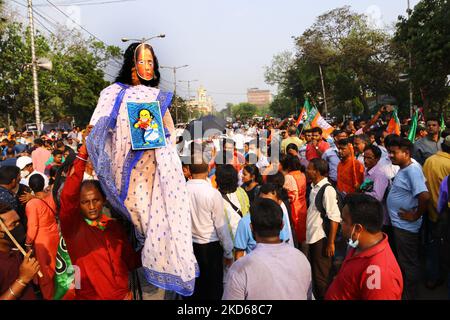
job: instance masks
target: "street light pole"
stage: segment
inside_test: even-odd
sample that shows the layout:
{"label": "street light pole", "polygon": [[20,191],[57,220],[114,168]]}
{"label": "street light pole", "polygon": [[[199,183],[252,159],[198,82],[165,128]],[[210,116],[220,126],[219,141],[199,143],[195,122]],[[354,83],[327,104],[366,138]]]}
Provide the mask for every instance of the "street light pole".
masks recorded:
{"label": "street light pole", "polygon": [[31,50],[32,58],[32,64],[31,62],[32,67],[33,83],[34,96],[35,112],[35,116],[38,134],[40,134],[41,130],[40,116],[39,103],[38,86],[37,67],[35,51],[34,25],[33,14],[32,4],[32,0],[28,0],[28,9],[30,29]]}
{"label": "street light pole", "polygon": [[[181,68],[188,67],[188,65],[184,65],[182,66],[175,67],[169,66],[159,66],[162,68],[170,69],[173,71],[174,77],[174,98],[175,98],[174,102],[176,105],[176,82],[177,84],[176,75],[176,70]],[[176,125],[178,122],[178,107],[179,106],[175,105],[176,117]]]}
{"label": "street light pole", "polygon": [[[188,102],[190,102],[191,98],[190,84],[191,82],[195,82],[199,80],[179,80],[179,82],[187,82],[188,86]],[[191,117],[191,112],[190,107],[189,105],[189,114]]]}
{"label": "street light pole", "polygon": [[322,71],[321,64],[319,64],[319,68],[321,80],[323,92],[324,100],[324,108],[325,118],[326,118],[328,113],[327,106],[326,93],[324,84],[324,80]]}
{"label": "street light pole", "polygon": [[144,43],[151,40],[155,38],[165,38],[165,34],[161,34],[159,35],[150,37],[150,38],[135,39],[123,38],[120,40],[123,42],[134,41],[138,41],[142,43]]}
{"label": "street light pole", "polygon": [[[409,96],[410,112],[410,116],[412,119],[413,111],[413,88],[411,76],[412,66],[412,59],[411,48],[409,51]],[[408,8],[408,20],[410,19],[411,15],[410,4],[410,0],[407,0]]]}

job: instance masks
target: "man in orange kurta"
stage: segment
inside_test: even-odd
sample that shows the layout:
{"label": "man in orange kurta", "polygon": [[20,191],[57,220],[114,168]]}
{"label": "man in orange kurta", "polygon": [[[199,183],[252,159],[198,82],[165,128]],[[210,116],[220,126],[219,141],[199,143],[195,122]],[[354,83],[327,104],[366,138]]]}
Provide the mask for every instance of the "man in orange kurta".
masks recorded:
{"label": "man in orange kurta", "polygon": [[353,147],[348,139],[342,139],[337,144],[339,155],[341,160],[338,165],[337,170],[337,189],[345,194],[352,193],[356,192],[362,183],[364,179],[364,167],[361,162],[356,159],[354,155]]}

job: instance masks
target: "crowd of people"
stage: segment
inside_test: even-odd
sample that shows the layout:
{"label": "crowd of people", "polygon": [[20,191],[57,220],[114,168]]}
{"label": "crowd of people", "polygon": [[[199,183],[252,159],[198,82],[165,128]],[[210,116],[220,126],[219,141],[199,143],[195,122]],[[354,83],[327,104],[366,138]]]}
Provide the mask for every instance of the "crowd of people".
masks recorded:
{"label": "crowd of people", "polygon": [[[448,281],[448,177],[450,173],[450,136],[448,130],[442,130],[438,119],[430,117],[420,125],[413,142],[408,139],[409,126],[404,124],[400,135],[391,134],[384,119],[388,113],[384,105],[369,121],[349,121],[336,125],[332,134],[325,138],[320,127],[310,128],[299,126],[291,119],[230,124],[223,135],[189,141],[178,138],[178,149],[182,155],[183,167],[190,197],[194,251],[201,271],[193,297],[203,299],[311,299],[417,299],[421,281],[431,291]],[[273,200],[270,206],[267,199]]]}
{"label": "crowd of people", "polygon": [[[425,136],[419,129],[414,144],[403,135],[389,134],[381,121],[359,122],[356,129],[350,121],[337,127],[326,140],[320,128],[303,128],[288,119],[283,121],[267,120],[258,123],[230,124],[222,136],[197,140],[184,145],[179,138],[178,147],[187,189],[192,225],[192,243],[200,274],[196,279],[193,294],[183,299],[416,299],[419,283],[424,279],[428,288],[433,289],[442,284],[448,271],[448,217],[450,161],[450,136],[446,130],[441,132],[437,118],[427,118]],[[31,140],[33,135],[1,131],[3,160],[0,164],[0,217],[15,239],[26,248],[27,254],[24,258],[4,230],[0,231],[0,297],[4,299],[53,299],[57,248],[61,235],[65,240],[72,263],[82,269],[89,285],[75,291],[77,299],[132,299],[128,284],[129,272],[141,266],[140,253],[132,247],[123,225],[106,206],[107,200],[89,158],[84,140],[92,126],[84,130],[75,127],[72,132],[54,131]],[[384,106],[374,118],[385,111]],[[39,269],[44,276],[36,277]]]}
{"label": "crowd of people", "polygon": [[[29,299],[128,300],[141,298],[139,287],[148,283],[166,290],[166,297],[196,300],[335,299],[417,299],[419,285],[422,280],[430,290],[448,281],[450,135],[436,118],[429,117],[419,125],[415,138],[407,122],[395,134],[385,121],[390,108],[383,106],[370,120],[335,124],[332,133],[289,119],[230,123],[221,135],[186,138],[177,136],[169,108],[173,94],[158,90],[160,77],[158,61],[151,46],[145,43],[132,43],[124,53],[124,63],[114,83],[101,92],[98,104],[86,129],[75,128],[70,132],[56,130],[36,136],[32,133],[0,130],[1,151],[0,174],[0,300]],[[135,117],[128,112],[136,106],[146,116],[137,126]],[[61,282],[59,277],[70,263],[75,273]],[[155,140],[149,135],[157,135],[159,144],[153,148],[147,147]],[[135,142],[143,143],[144,149],[135,149]],[[153,130],[161,125],[160,134]]]}

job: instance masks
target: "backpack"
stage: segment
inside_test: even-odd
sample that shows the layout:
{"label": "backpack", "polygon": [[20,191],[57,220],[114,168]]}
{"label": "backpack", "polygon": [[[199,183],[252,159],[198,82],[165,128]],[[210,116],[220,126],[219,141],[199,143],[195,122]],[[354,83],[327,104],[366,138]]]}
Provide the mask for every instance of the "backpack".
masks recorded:
{"label": "backpack", "polygon": [[[315,205],[320,214],[323,221],[323,228],[327,236],[328,237],[330,229],[330,219],[328,218],[326,210],[323,204],[323,201],[324,193],[327,187],[332,187],[336,192],[337,204],[340,212],[342,215],[342,210],[344,206],[344,198],[343,194],[338,191],[332,184],[328,183],[327,183],[321,187],[318,192],[315,198]],[[339,223],[337,233],[337,236],[340,232],[341,227]]]}

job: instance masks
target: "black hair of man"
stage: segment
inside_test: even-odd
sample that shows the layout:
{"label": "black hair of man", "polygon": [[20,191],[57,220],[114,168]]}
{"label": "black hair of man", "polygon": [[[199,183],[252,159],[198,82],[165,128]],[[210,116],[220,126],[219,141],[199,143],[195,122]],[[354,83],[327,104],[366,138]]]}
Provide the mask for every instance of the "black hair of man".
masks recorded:
{"label": "black hair of man", "polygon": [[282,228],[283,224],[283,212],[280,206],[274,201],[270,199],[258,198],[253,203],[250,208],[250,218],[252,226],[254,233],[260,237],[265,238],[274,237],[278,236]]}
{"label": "black hair of man", "polygon": [[288,135],[291,136],[297,136],[297,128],[294,126],[290,126],[288,129]]}
{"label": "black hair of man", "polygon": [[3,166],[1,167],[0,168],[0,185],[8,185],[15,179],[17,179],[20,173],[20,169],[16,166]]}
{"label": "black hair of man", "polygon": [[374,234],[380,232],[383,226],[384,219],[383,208],[380,202],[372,196],[364,194],[358,194],[354,193],[352,194],[348,194],[345,198],[345,205],[348,206],[348,211],[352,220],[352,224],[361,224],[369,233]]}
{"label": "black hair of man", "polygon": [[408,139],[397,136],[396,137],[392,137],[389,141],[389,147],[398,147],[402,150],[404,151],[408,151],[409,155],[412,156],[414,147],[413,143],[409,140]]}
{"label": "black hair of man", "polygon": [[382,153],[381,149],[377,146],[373,145],[367,145],[364,150],[364,151],[369,150],[371,150],[374,155],[376,159],[380,159],[382,154]]}
{"label": "black hair of man", "polygon": [[385,147],[388,148],[390,145],[391,141],[393,141],[399,138],[400,138],[400,136],[395,134],[390,134],[386,136],[384,142]]}
{"label": "black hair of man", "polygon": [[61,150],[55,149],[52,153],[53,157],[57,156],[58,155],[63,155],[63,152]]}
{"label": "black hair of man", "polygon": [[266,181],[267,183],[274,184],[282,188],[283,187],[285,182],[285,178],[283,174],[280,172],[275,173],[277,174],[269,175],[267,176]]}
{"label": "black hair of man", "polygon": [[327,161],[320,158],[314,158],[316,159],[312,159],[310,162],[314,167],[315,170],[319,172],[321,176],[326,177],[328,176],[329,170],[329,166]]}
{"label": "black hair of man", "polygon": [[237,172],[233,166],[229,164],[225,164],[217,167],[216,172],[216,180],[218,187],[219,191],[224,194],[234,193],[237,189],[239,180]]}
{"label": "black hair of man", "polygon": [[311,133],[316,133],[316,132],[320,134],[321,136],[323,132],[321,128],[319,127],[315,127],[311,129],[310,130]]}
{"label": "black hair of man", "polygon": [[63,141],[60,140],[56,142],[55,147],[58,149],[66,146],[64,145]]}
{"label": "black hair of man", "polygon": [[41,192],[44,190],[45,186],[45,181],[43,177],[39,174],[34,174],[33,176],[32,174],[29,180],[29,186],[34,193]]}
{"label": "black hair of man", "polygon": [[279,197],[284,201],[289,201],[289,198],[288,193],[286,189],[284,189],[285,178],[283,174],[280,172],[275,173],[277,174],[269,175],[267,176],[266,181],[267,184],[274,184],[278,187],[279,193]]}
{"label": "black hair of man", "polygon": [[264,194],[268,194],[273,192],[274,193],[278,194],[278,192],[279,186],[273,183],[264,183],[259,190],[260,194],[262,193]]}
{"label": "black hair of man", "polygon": [[437,116],[433,115],[434,116],[429,116],[426,121],[427,123],[430,122],[437,122],[439,125],[439,121]]}
{"label": "black hair of man", "polygon": [[45,146],[44,145],[44,141],[42,139],[38,138],[34,140],[34,144],[38,146],[39,147]]}
{"label": "black hair of man", "polygon": [[366,145],[370,145],[370,139],[368,135],[366,134],[360,134],[362,135],[357,135],[353,138],[355,139],[357,138],[363,141]]}
{"label": "black hair of man", "polygon": [[286,149],[286,153],[288,153],[289,150],[295,150],[293,151],[298,152],[298,147],[295,143],[291,143],[287,145]]}
{"label": "black hair of man", "polygon": [[[14,208],[9,204],[4,202],[0,202],[0,215],[4,214],[10,211],[14,210]],[[3,229],[0,228],[0,232],[3,232]],[[2,221],[4,221],[3,218]],[[1,220],[1,216],[0,218]]]}
{"label": "black hair of man", "polygon": [[15,150],[13,148],[9,147],[8,147],[6,151],[6,154],[7,158],[11,158],[15,157]]}
{"label": "black hair of man", "polygon": [[193,174],[200,174],[207,173],[208,171],[209,166],[208,163],[205,162],[202,157],[198,157],[194,155],[192,155],[191,158],[191,162],[189,165],[189,169],[192,175]]}
{"label": "black hair of man", "polygon": [[342,139],[336,142],[336,145],[339,146],[346,146],[350,144],[352,144],[352,142],[350,138],[345,138],[347,139]]}

